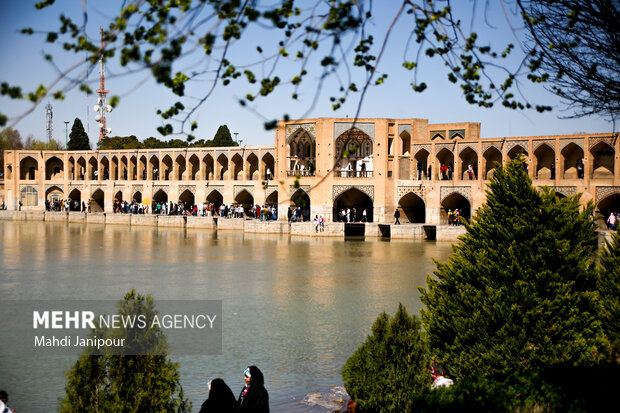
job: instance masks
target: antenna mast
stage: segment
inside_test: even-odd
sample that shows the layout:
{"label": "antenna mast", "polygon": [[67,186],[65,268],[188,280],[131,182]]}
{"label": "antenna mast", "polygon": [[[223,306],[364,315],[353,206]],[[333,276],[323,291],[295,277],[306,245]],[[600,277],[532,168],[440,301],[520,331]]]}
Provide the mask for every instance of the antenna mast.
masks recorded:
{"label": "antenna mast", "polygon": [[53,110],[52,105],[48,102],[49,103],[45,106],[46,112],[46,133],[48,141],[48,149],[52,139],[53,125]]}
{"label": "antenna mast", "polygon": [[100,88],[96,91],[98,95],[98,99],[97,103],[94,107],[94,111],[97,112],[95,119],[99,124],[99,128],[100,132],[99,137],[99,142],[110,133],[112,129],[107,128],[106,119],[106,113],[111,112],[112,108],[106,102],[106,95],[110,92],[105,89],[105,67],[103,59],[104,44],[103,43],[103,30],[100,25],[101,40],[100,59]]}

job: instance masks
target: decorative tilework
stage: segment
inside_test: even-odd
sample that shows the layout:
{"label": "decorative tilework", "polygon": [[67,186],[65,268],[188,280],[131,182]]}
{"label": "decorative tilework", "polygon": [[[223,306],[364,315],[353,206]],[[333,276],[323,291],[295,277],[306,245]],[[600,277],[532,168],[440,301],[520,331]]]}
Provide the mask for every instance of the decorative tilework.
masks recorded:
{"label": "decorative tilework", "polygon": [[[455,137],[459,137],[463,139],[465,139],[465,129],[460,129],[458,130],[450,130],[449,133],[449,137],[450,139],[454,139]],[[455,135],[460,135],[458,136]]]}
{"label": "decorative tilework", "polygon": [[224,195],[222,194],[224,187],[225,186],[209,186],[211,187],[207,187],[207,197],[208,197],[214,192],[216,192],[220,194],[220,195]]}
{"label": "decorative tilework", "polygon": [[195,195],[196,191],[196,186],[194,185],[179,185],[179,193],[183,193],[185,190],[189,190],[191,193]]}
{"label": "decorative tilework", "polygon": [[575,138],[571,139],[560,139],[559,144],[559,148],[561,152],[565,147],[571,143],[573,143],[580,147],[583,151],[584,148],[585,140],[584,138]]}
{"label": "decorative tilework", "polygon": [[613,150],[615,142],[615,138],[610,136],[611,137],[603,137],[589,138],[589,150],[590,150],[597,144],[601,142],[607,143]]}
{"label": "decorative tilework", "polygon": [[46,184],[45,186],[45,190],[46,192],[50,189],[55,187],[62,191],[62,190],[61,186],[53,184]]}
{"label": "decorative tilework", "polygon": [[83,184],[70,184],[68,188],[69,193],[70,192],[75,189],[81,190],[83,188]]}
{"label": "decorative tilework", "polygon": [[132,184],[132,191],[142,191],[143,189],[143,185],[137,184]]}
{"label": "decorative tilework", "polygon": [[455,143],[439,143],[435,144],[435,155],[437,155],[442,149],[446,149],[453,153],[454,153],[454,151]]}
{"label": "decorative tilework", "polygon": [[397,200],[403,199],[401,198],[409,193],[412,193],[418,196],[424,200],[425,193],[425,189],[420,185],[421,186],[398,186],[397,189]]}
{"label": "decorative tilework", "polygon": [[540,146],[544,144],[548,145],[551,150],[555,152],[555,140],[534,140],[533,143],[533,150],[536,151]]}
{"label": "decorative tilework", "polygon": [[251,194],[253,197],[254,195],[254,186],[252,185],[234,185],[233,190],[233,198],[235,198],[244,190]]}
{"label": "decorative tilework", "polygon": [[442,202],[450,195],[454,193],[458,193],[467,199],[470,203],[472,202],[471,195],[471,186],[441,186],[440,191],[440,202]]}
{"label": "decorative tilework", "polygon": [[335,122],[334,125],[334,140],[347,131],[351,130],[351,129],[360,131],[371,138],[374,142],[375,134],[375,123],[358,123],[346,122],[348,123],[340,122]]}
{"label": "decorative tilework", "polygon": [[595,200],[596,204],[597,204],[609,196],[615,194],[620,194],[620,186],[597,186],[596,189]]}
{"label": "decorative tilework", "polygon": [[30,190],[38,193],[38,189],[36,185],[20,184],[20,192],[24,192],[26,190]]}
{"label": "decorative tilework", "polygon": [[494,147],[497,149],[501,152],[502,141],[488,141],[482,140],[482,153],[484,154],[488,148],[489,149],[490,147]]}
{"label": "decorative tilework", "polygon": [[288,142],[290,137],[298,131],[303,130],[310,134],[313,139],[316,139],[316,123],[307,123],[305,124],[290,124],[286,126],[286,141]]}
{"label": "decorative tilework", "polygon": [[429,139],[433,140],[435,137],[439,136],[442,140],[445,139],[445,131],[443,130],[436,130],[432,131],[429,131]]}
{"label": "decorative tilework", "polygon": [[291,196],[299,189],[301,189],[308,194],[310,194],[309,193],[311,189],[310,185],[300,185],[299,188],[296,188],[292,185],[290,185],[289,188],[289,193]]}
{"label": "decorative tilework", "polygon": [[475,143],[471,143],[467,144],[459,144],[458,150],[459,152],[459,156],[465,149],[469,148],[473,150],[476,154],[477,156],[477,144]]}
{"label": "decorative tilework", "polygon": [[157,193],[160,190],[167,194],[168,194],[168,185],[153,185],[152,190],[153,194]]}
{"label": "decorative tilework", "polygon": [[352,188],[357,189],[369,196],[374,203],[374,185],[334,185],[333,188],[332,202],[334,202],[337,197],[341,194]]}
{"label": "decorative tilework", "polygon": [[432,145],[430,144],[414,144],[413,147],[413,155],[415,156],[420,150],[424,149],[430,154],[432,150]]}
{"label": "decorative tilework", "polygon": [[509,153],[514,147],[519,146],[524,150],[522,151],[528,152],[528,141],[524,140],[509,140],[511,141],[506,141],[506,153]]}
{"label": "decorative tilework", "polygon": [[109,153],[100,153],[99,156],[99,160],[100,162],[103,158],[107,158],[109,157]]}

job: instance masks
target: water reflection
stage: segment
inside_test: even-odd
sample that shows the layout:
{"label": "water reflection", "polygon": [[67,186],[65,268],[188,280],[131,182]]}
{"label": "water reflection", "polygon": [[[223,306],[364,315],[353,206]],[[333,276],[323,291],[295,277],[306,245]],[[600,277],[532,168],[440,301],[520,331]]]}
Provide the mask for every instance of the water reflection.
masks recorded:
{"label": "water reflection", "polygon": [[[242,372],[247,365],[256,364],[264,371],[273,411],[327,411],[318,407],[313,410],[300,403],[308,393],[327,392],[341,385],[340,370],[344,362],[364,339],[377,315],[383,311],[394,313],[400,300],[410,311],[417,312],[421,306],[417,288],[434,269],[432,258],[445,259],[451,252],[450,244],[404,241],[357,240],[351,242],[340,239],[309,238],[230,232],[214,233],[208,230],[48,223],[0,222],[0,288],[4,295],[16,299],[119,299],[133,286],[143,293],[152,293],[156,299],[223,299],[224,321],[223,354],[218,356],[179,356],[185,392],[198,407],[206,395],[206,382],[213,377],[223,377],[237,395],[242,385]],[[0,357],[1,385],[7,388],[17,411],[40,411],[56,405],[56,400],[63,395],[64,375],[75,359],[54,357],[24,358]]]}

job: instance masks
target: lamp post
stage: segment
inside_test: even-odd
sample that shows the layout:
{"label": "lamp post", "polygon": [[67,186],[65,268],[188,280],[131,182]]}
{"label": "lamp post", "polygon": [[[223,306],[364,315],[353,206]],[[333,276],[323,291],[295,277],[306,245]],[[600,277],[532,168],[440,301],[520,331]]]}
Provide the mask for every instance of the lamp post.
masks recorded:
{"label": "lamp post", "polygon": [[68,150],[68,127],[69,121],[64,121],[65,125],[66,133],[66,143],[65,150]]}

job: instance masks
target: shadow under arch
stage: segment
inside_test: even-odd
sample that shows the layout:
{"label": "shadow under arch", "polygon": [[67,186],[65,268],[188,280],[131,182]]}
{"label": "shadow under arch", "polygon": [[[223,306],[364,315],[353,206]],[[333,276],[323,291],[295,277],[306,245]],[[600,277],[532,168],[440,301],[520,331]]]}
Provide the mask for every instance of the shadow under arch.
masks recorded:
{"label": "shadow under arch", "polygon": [[620,213],[620,193],[613,193],[599,201],[596,207],[596,212],[603,215],[603,222],[599,222],[599,225],[602,224],[607,228],[607,220],[612,212],[617,214]]}
{"label": "shadow under arch", "polygon": [[81,196],[81,192],[79,189],[75,188],[69,193],[68,199],[70,200],[70,211],[81,211],[81,202],[82,204]]}
{"label": "shadow under arch", "polygon": [[336,198],[333,205],[333,221],[336,222],[341,220],[340,214],[341,210],[351,209],[351,210],[355,209],[355,214],[352,218],[356,221],[361,221],[363,210],[366,209],[368,222],[373,222],[373,201],[369,196],[357,188],[353,187],[353,188],[348,189]]}
{"label": "shadow under arch", "polygon": [[166,192],[164,190],[160,189],[153,195],[153,201],[158,202],[156,203],[164,202],[168,202],[168,196]]}
{"label": "shadow under arch", "polygon": [[291,197],[291,202],[297,207],[301,208],[302,217],[303,221],[309,221],[311,217],[310,218],[311,204],[311,200],[307,192],[301,188],[298,188]]}
{"label": "shadow under arch", "polygon": [[217,190],[213,190],[206,196],[206,201],[213,204],[214,208],[214,212],[219,215],[219,209],[220,207],[223,203],[223,197],[221,193]]}
{"label": "shadow under arch", "polygon": [[410,223],[426,223],[425,214],[425,204],[423,199],[416,194],[409,192],[402,197],[399,202],[399,206]]}
{"label": "shadow under arch", "polygon": [[252,207],[254,203],[254,199],[251,193],[244,189],[243,189],[236,195],[234,199],[235,203],[239,204],[243,207],[244,211],[244,215],[247,215]]}
{"label": "shadow under arch", "polygon": [[441,203],[442,207],[440,210],[440,220],[441,224],[448,224],[448,210],[454,211],[455,209],[459,209],[459,214],[461,218],[466,218],[468,221],[471,217],[471,206],[469,200],[462,195],[456,192],[454,192],[449,195],[443,199]]}
{"label": "shadow under arch", "polygon": [[179,196],[178,201],[181,203],[186,207],[192,207],[195,203],[195,197],[193,193],[188,189],[185,189]]}
{"label": "shadow under arch", "polygon": [[278,192],[277,190],[273,190],[267,197],[265,201],[265,204],[271,206],[277,206],[278,204]]}
{"label": "shadow under arch", "polygon": [[104,190],[98,189],[92,194],[91,199],[91,212],[104,212],[105,195],[103,191]]}

